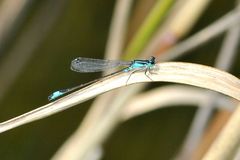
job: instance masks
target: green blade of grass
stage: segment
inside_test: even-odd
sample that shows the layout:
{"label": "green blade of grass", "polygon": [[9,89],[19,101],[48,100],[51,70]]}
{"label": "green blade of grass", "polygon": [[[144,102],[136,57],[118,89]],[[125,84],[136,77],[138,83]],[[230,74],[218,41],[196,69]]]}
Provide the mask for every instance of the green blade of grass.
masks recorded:
{"label": "green blade of grass", "polygon": [[139,52],[141,52],[144,47],[152,35],[156,30],[158,26],[163,20],[173,1],[174,0],[158,0],[158,1],[153,8],[142,25],[139,29],[134,37],[131,41],[126,50],[125,54],[124,59],[131,59],[137,56]]}

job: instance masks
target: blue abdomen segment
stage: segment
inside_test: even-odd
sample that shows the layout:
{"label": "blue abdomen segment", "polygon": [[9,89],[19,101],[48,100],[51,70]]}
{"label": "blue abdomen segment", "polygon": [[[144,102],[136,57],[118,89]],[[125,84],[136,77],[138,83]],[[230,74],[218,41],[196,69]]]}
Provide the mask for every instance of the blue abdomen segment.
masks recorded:
{"label": "blue abdomen segment", "polygon": [[66,93],[66,90],[58,90],[60,91],[56,91],[49,96],[48,99],[50,101],[55,99],[61,96],[65,93]]}

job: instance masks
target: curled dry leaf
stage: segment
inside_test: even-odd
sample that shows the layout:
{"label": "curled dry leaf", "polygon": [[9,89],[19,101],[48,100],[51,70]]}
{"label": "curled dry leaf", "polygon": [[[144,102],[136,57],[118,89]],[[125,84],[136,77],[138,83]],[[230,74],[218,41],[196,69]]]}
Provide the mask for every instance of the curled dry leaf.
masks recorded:
{"label": "curled dry leaf", "polygon": [[0,132],[3,132],[24,124],[46,117],[69,108],[75,105],[83,102],[105,92],[128,85],[145,82],[156,82],[160,81],[165,82],[171,82],[187,84],[204,88],[213,90],[229,96],[236,99],[240,101],[240,80],[234,76],[230,74],[211,67],[206,66],[197,64],[177,62],[169,62],[165,63],[159,63],[154,66],[154,68],[149,71],[145,74],[144,70],[140,71],[124,72],[116,74],[112,76],[107,77],[99,81],[66,96],[60,99],[43,106],[19,116],[4,122],[0,123]]}

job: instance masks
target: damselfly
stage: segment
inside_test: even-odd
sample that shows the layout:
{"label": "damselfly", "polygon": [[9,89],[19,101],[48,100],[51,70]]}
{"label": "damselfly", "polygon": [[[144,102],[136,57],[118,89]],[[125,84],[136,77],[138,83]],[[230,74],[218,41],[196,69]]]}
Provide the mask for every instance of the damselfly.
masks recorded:
{"label": "damselfly", "polygon": [[[147,71],[155,65],[155,57],[150,57],[150,59],[146,60],[138,60],[128,61],[112,60],[108,60],[96,59],[88,58],[78,57],[71,62],[71,70],[75,71],[76,72],[83,72],[87,73],[92,72],[98,72],[103,71],[113,68],[123,66],[127,67],[121,70],[110,74],[106,76],[103,77],[105,77],[121,72],[128,72],[134,70],[138,71],[139,70],[145,70],[145,75]],[[97,81],[98,79],[93,81],[92,81],[78,86],[66,89],[59,90],[52,93],[48,98],[49,100],[53,100],[65,94],[70,92],[87,85]]]}

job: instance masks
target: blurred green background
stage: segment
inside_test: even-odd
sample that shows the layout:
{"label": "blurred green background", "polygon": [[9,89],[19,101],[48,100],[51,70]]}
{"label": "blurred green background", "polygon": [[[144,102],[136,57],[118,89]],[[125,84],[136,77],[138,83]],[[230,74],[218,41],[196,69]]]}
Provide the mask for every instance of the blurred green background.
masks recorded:
{"label": "blurred green background", "polygon": [[[59,89],[73,86],[90,81],[100,76],[100,74],[81,74],[71,71],[69,68],[71,60],[79,56],[97,58],[102,58],[104,53],[112,14],[114,7],[115,1],[109,0],[102,1],[98,0],[87,1],[85,0],[44,0],[40,1],[33,1],[26,7],[29,7],[11,36],[6,41],[0,51],[0,65],[12,58],[14,62],[6,68],[4,73],[0,78],[1,82],[0,91],[7,80],[2,80],[5,76],[9,76],[19,68],[17,76],[12,80],[9,79],[9,86],[0,96],[0,120],[4,121],[48,103],[47,97],[51,92]],[[196,108],[183,106],[158,110],[133,119],[119,126],[104,145],[105,149],[103,159],[110,160],[121,160],[170,159],[177,151],[186,133]],[[49,159],[78,126],[86,113],[92,101],[88,101],[57,114],[49,117],[14,129],[1,134],[0,137],[0,151],[1,159],[12,160],[41,159]],[[217,53],[221,45],[223,36],[220,36],[209,43],[204,45],[194,50],[195,54],[190,54],[180,59],[182,61],[213,65]],[[218,0],[214,0],[189,35],[190,35],[208,25],[234,7],[234,1]],[[232,73],[238,76],[239,60],[239,56],[233,68]],[[25,59],[28,61],[22,65],[18,64]]]}

